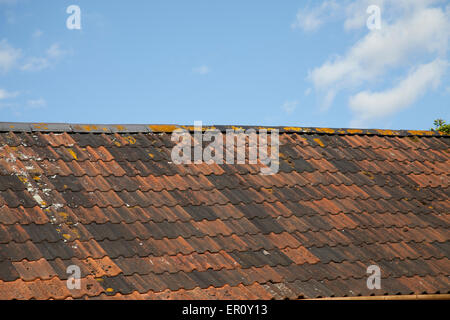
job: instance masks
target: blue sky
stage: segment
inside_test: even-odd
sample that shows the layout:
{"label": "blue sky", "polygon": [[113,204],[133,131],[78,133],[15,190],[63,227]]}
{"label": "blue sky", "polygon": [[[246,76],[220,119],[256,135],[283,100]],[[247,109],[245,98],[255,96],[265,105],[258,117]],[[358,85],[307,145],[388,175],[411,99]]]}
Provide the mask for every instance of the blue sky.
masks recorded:
{"label": "blue sky", "polygon": [[[411,129],[429,129],[436,118],[450,119],[450,78],[449,73],[450,1],[429,0],[291,1],[231,1],[196,0],[188,1],[24,0],[0,0],[0,121],[95,123],[163,123],[192,124],[196,119],[208,124],[222,124]],[[81,8],[81,29],[67,29],[66,22],[70,15],[65,11],[71,4]],[[380,29],[369,30],[366,20],[373,14],[366,12],[368,6],[373,4],[380,8]]]}

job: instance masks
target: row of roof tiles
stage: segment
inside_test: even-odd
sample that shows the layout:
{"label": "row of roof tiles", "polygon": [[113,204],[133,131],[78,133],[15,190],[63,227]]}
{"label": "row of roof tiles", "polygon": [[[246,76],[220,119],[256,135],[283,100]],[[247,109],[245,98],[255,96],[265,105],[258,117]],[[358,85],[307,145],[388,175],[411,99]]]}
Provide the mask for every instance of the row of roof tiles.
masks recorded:
{"label": "row of roof tiles", "polygon": [[[110,146],[112,147],[89,147],[84,148],[78,147],[36,147],[31,148],[22,146],[16,147],[2,146],[3,158],[7,159],[13,156],[20,160],[32,160],[39,161],[48,160],[55,161],[60,159],[67,162],[72,160],[83,161],[126,161],[132,162],[141,161],[146,162],[150,161],[154,162],[171,161],[171,149],[163,147],[158,150],[151,147],[139,148],[126,146],[122,147]],[[329,161],[356,161],[371,160],[397,162],[414,161],[444,162],[449,160],[436,150],[427,150],[415,151],[412,155],[410,150],[405,150],[389,149],[389,153],[384,149],[363,149],[359,150],[355,148],[353,155],[346,151],[341,151],[337,148],[327,147],[328,148],[304,147],[301,148],[293,146],[281,145],[279,148],[281,162],[285,161],[289,163],[289,159],[294,162],[302,160],[319,160],[325,158]]]}
{"label": "row of roof tiles", "polygon": [[[184,129],[189,131],[193,131],[194,127],[190,125],[158,124],[149,125],[145,124],[79,124],[57,123],[29,123],[7,122],[0,122],[0,131],[25,132],[79,132],[102,133],[114,133],[118,132],[123,133],[152,132],[172,132],[177,129]],[[204,130],[209,130],[216,129],[222,131],[229,129],[236,131],[250,129],[262,129],[271,130],[276,129],[280,132],[311,133],[342,134],[340,135],[353,134],[377,135],[400,136],[440,136],[446,134],[442,132],[430,130],[393,130],[371,129],[355,129],[333,128],[303,127],[289,127],[285,126],[281,127],[244,126],[208,125],[201,128]]]}
{"label": "row of roof tiles", "polygon": [[[0,269],[4,277],[3,281],[9,282],[21,279],[27,282],[35,281],[36,279],[47,280],[57,277],[62,280],[67,280],[70,276],[65,272],[70,265],[79,265],[82,274],[86,276],[91,275],[96,278],[139,275],[163,275],[196,272],[216,272],[224,270],[241,269],[241,272],[247,272],[251,269],[269,267],[285,275],[286,280],[291,281],[296,280],[307,281],[313,279],[319,280],[340,278],[344,279],[353,278],[362,278],[366,276],[367,264],[378,264],[384,271],[381,275],[382,279],[419,275],[445,275],[450,265],[448,257],[407,258],[355,260],[350,260],[322,262],[316,257],[303,247],[293,249],[287,248],[281,250],[233,252],[228,253],[224,251],[213,253],[206,252],[203,254],[195,253],[188,255],[181,255],[142,258],[137,256],[112,258],[108,257],[81,259],[77,258],[65,259],[58,258],[51,260],[40,259],[35,261],[26,260],[0,263]],[[286,267],[290,272],[282,272]]]}
{"label": "row of roof tiles", "polygon": [[218,219],[224,221],[244,218],[289,217],[294,216],[300,218],[306,217],[327,216],[338,218],[357,216],[358,223],[364,223],[365,214],[374,215],[383,220],[379,214],[411,214],[419,216],[437,214],[442,214],[450,212],[450,205],[448,200],[419,201],[415,199],[383,200],[342,198],[329,199],[325,199],[298,202],[286,201],[282,202],[278,201],[273,202],[231,204],[208,206],[166,206],[156,207],[150,206],[146,208],[125,206],[116,208],[110,206],[103,208],[96,206],[89,208],[81,206],[74,208],[66,208],[58,210],[56,205],[52,205],[48,208],[42,208],[38,206],[27,208],[20,206],[16,208],[10,208],[6,206],[0,207],[0,223],[7,225],[14,224],[39,224],[69,222],[73,224],[79,222],[86,224],[95,223],[100,224],[108,222],[114,223],[159,222],[165,222],[212,221]]}
{"label": "row of roof tiles", "polygon": [[59,193],[54,191],[42,192],[42,197],[27,190],[23,191],[0,191],[0,206],[7,205],[12,209],[21,206],[29,208],[36,206],[36,197],[39,196],[39,203],[43,208],[55,204],[62,205],[72,208],[82,207],[87,208],[98,207],[102,208],[137,207],[145,208],[154,207],[159,208],[163,207],[188,206],[207,206],[232,204],[273,203],[277,201],[297,203],[301,201],[311,201],[325,198],[329,200],[336,199],[348,199],[398,200],[412,198],[425,203],[435,200],[446,200],[449,192],[449,187],[428,187],[420,188],[407,186],[403,187],[356,186],[348,187],[344,185],[332,185],[326,186],[318,185],[313,187],[305,186],[299,186],[280,188],[274,187],[270,189],[256,189],[250,188],[237,191],[236,189],[206,190],[195,191],[189,189],[184,191],[174,190],[157,192],[153,191],[148,191],[144,193],[140,191],[109,191],[105,192],[97,191],[92,192],[82,191],[78,192],[66,191]]}
{"label": "row of roof tiles", "polygon": [[[58,259],[50,261],[45,260],[13,262],[10,269],[5,272],[7,266],[3,266],[2,270],[5,274],[5,282],[11,282],[20,279],[25,281],[48,280],[57,277],[62,280],[67,280],[69,276],[65,271],[68,266],[75,264],[81,268],[84,275],[93,276],[100,281],[114,281],[114,277],[148,276],[177,277],[191,278],[190,282],[198,277],[210,277],[217,280],[208,283],[218,287],[223,286],[219,283],[223,278],[223,274],[259,272],[257,270],[270,270],[273,274],[259,281],[250,277],[230,277],[236,279],[228,285],[249,284],[255,282],[264,283],[269,281],[278,282],[282,280],[289,282],[298,280],[303,281],[308,281],[312,279],[319,281],[326,279],[331,280],[339,278],[344,279],[354,278],[359,279],[366,278],[367,263],[376,263],[386,270],[381,276],[382,279],[397,278],[404,276],[410,277],[415,275],[424,276],[432,276],[445,275],[450,263],[447,258],[411,259],[382,259],[374,261],[343,261],[323,263],[312,262],[303,258],[301,263],[292,261],[288,259],[283,261],[272,257],[271,264],[263,263],[261,257],[258,261],[255,253],[250,251],[252,262],[248,256],[242,265],[236,261],[241,261],[239,256],[235,253],[227,254],[207,254],[200,256],[179,256],[169,257],[167,261],[163,258],[153,258],[145,259],[136,257],[128,258],[123,257],[112,259],[107,257],[99,259],[89,258],[85,260],[75,259],[68,260]],[[181,288],[192,289],[192,284],[188,284],[184,287],[174,287],[170,285],[147,288],[141,292],[154,291],[159,291],[167,289],[177,290]],[[166,270],[156,264],[167,264]],[[202,285],[199,287],[208,287],[208,284]]]}
{"label": "row of roof tiles", "polygon": [[158,223],[150,222],[144,223],[138,222],[129,224],[108,222],[99,224],[95,223],[83,224],[77,222],[64,225],[55,229],[52,224],[4,225],[0,226],[0,243],[5,244],[12,241],[19,243],[30,241],[36,243],[45,241],[50,242],[56,242],[61,241],[61,233],[68,242],[77,240],[86,241],[93,239],[99,241],[106,240],[120,240],[175,239],[181,236],[185,239],[206,237],[231,236],[282,234],[286,231],[295,235],[303,233],[302,240],[305,244],[316,243],[315,238],[330,237],[329,244],[333,242],[347,244],[354,243],[370,243],[376,241],[381,232],[385,232],[386,236],[382,241],[399,241],[406,239],[421,241],[425,239],[446,241],[438,232],[443,232],[448,225],[448,217],[438,214],[416,215],[410,213],[406,214],[339,214],[335,218],[343,218],[342,222],[336,222],[325,219],[309,217],[304,217],[300,219],[292,217],[273,218],[257,218],[249,219],[245,218],[233,220],[204,220],[197,222],[162,222]]}
{"label": "row of roof tiles", "polygon": [[[109,299],[113,298],[124,299],[260,299],[296,299],[306,297],[341,297],[374,294],[367,287],[365,278],[325,279],[320,281],[313,279],[305,281],[298,280],[281,282],[268,280],[264,281],[264,272],[268,273],[271,271],[266,269],[251,273],[251,279],[262,282],[232,281],[233,285],[224,282],[222,278],[218,278],[215,285],[207,285],[214,276],[205,273],[204,285],[192,287],[184,276],[180,274],[163,277],[159,275],[153,276],[127,276],[107,278],[109,281],[104,284],[91,276],[81,279],[82,290],[68,290],[64,281],[55,277],[49,280],[37,280],[32,283],[21,280],[10,282],[0,281],[0,299]],[[448,281],[446,275],[431,275],[421,276],[416,275],[394,278],[387,280],[379,294],[412,294],[417,292],[426,293],[442,293],[448,291]],[[223,276],[234,276],[231,272],[222,272]],[[165,283],[170,283],[170,288],[161,285],[161,280]],[[189,288],[179,287],[185,283]],[[201,278],[197,278],[194,283],[199,283]],[[117,292],[113,287],[120,288]]]}
{"label": "row of roof tiles", "polygon": [[[59,132],[61,133],[49,132],[8,132],[0,136],[0,145],[17,146],[51,146],[53,147],[64,146],[68,147],[76,145],[81,148],[89,146],[94,147],[107,146],[113,146],[122,147],[126,146],[135,147],[149,147],[158,148],[165,147],[170,148],[175,144],[171,139],[171,135],[167,133],[139,133],[135,134],[119,133],[109,134],[77,133]],[[348,147],[362,149],[429,149],[440,150],[448,148],[448,141],[442,136],[393,136],[385,140],[383,136],[357,135],[342,135],[310,133],[308,134],[286,133],[281,133],[279,136],[280,145],[291,145],[303,147],[313,146],[341,148]],[[191,136],[194,142],[195,135]],[[345,152],[345,148],[340,151]],[[247,136],[246,142],[249,143]]]}
{"label": "row of roof tiles", "polygon": [[[193,237],[186,239],[179,237],[172,239],[154,239],[142,240],[138,239],[130,240],[95,240],[66,242],[62,241],[56,242],[50,242],[44,241],[35,243],[28,241],[21,243],[12,242],[2,245],[1,252],[3,256],[0,261],[21,261],[25,259],[32,261],[41,259],[52,260],[59,258],[65,260],[73,258],[85,259],[90,257],[98,259],[107,256],[111,258],[126,257],[157,257],[180,254],[187,255],[197,252],[203,254],[207,252],[214,253],[224,251],[229,253],[235,251],[253,251],[281,249],[291,248],[288,243],[280,244],[271,242],[271,238],[288,238],[285,233],[280,234],[270,234],[240,235]],[[444,240],[437,233],[446,232],[445,228],[433,229],[429,237],[421,242],[416,242],[417,238],[408,242],[390,242],[368,243],[355,241],[355,244],[348,244],[348,237],[345,244],[340,244],[338,239],[333,245],[323,244],[306,248],[324,263],[332,261],[338,262],[347,261],[366,261],[370,260],[402,258],[416,259],[421,257],[425,259],[446,257],[450,248],[450,241],[438,242]],[[301,240],[302,236],[296,233],[290,235]]]}
{"label": "row of roof tiles", "polygon": [[[112,190],[118,192],[123,191],[134,192],[139,190],[143,192],[153,191],[160,192],[164,190],[169,191],[177,190],[182,191],[190,190],[194,191],[218,189],[217,190],[240,188],[245,189],[265,189],[301,186],[301,187],[312,186],[348,186],[355,185],[359,187],[377,185],[381,187],[401,187],[408,185],[418,188],[433,187],[441,187],[445,188],[449,187],[450,180],[448,174],[400,173],[396,174],[388,173],[373,173],[368,171],[350,172],[343,174],[339,172],[333,173],[328,171],[320,172],[306,172],[300,173],[293,170],[291,173],[281,172],[275,178],[269,179],[263,176],[254,174],[246,174],[238,176],[218,175],[190,175],[182,176],[178,174],[171,176],[162,175],[158,176],[129,176],[125,175],[121,176],[110,175],[106,176],[98,175],[93,176],[85,175],[81,176],[73,175],[53,175],[49,176],[37,175],[33,177],[46,184],[47,188],[60,192],[69,191],[76,192],[81,191],[92,192],[97,191],[106,192]],[[0,191],[11,189],[17,191],[27,190],[27,185],[23,183],[23,178],[13,175],[0,175]]]}
{"label": "row of roof tiles", "polygon": [[[236,176],[246,176],[250,179],[258,179],[257,185],[266,185],[270,184],[277,185],[282,184],[277,180],[285,173],[290,173],[286,177],[302,175],[315,172],[332,174],[334,179],[339,179],[336,184],[346,184],[345,175],[361,173],[372,179],[381,174],[381,178],[388,179],[390,174],[399,175],[421,174],[430,175],[443,175],[448,177],[448,169],[449,161],[433,162],[426,160],[422,162],[416,161],[407,162],[368,160],[359,161],[314,159],[293,161],[280,160],[279,175],[273,175],[269,178],[259,176],[261,165],[249,164],[224,164],[220,165],[216,164],[209,165],[205,164],[189,164],[181,166],[166,162],[146,161],[140,161],[130,162],[113,160],[109,161],[81,161],[45,160],[41,161],[27,160],[19,160],[12,164],[9,158],[0,158],[0,175],[9,175],[13,172],[19,173],[26,173],[39,180],[39,176],[44,174],[48,177],[74,176],[78,177],[87,176],[91,177],[100,176],[106,177],[110,176],[119,177],[127,176],[132,177],[147,177],[151,176],[172,179],[176,179],[175,175],[179,175],[185,179],[197,178],[202,175],[212,179],[216,176],[224,175],[235,182],[240,179]],[[303,185],[304,179],[300,179],[298,183]],[[289,183],[294,178],[287,178]]]}

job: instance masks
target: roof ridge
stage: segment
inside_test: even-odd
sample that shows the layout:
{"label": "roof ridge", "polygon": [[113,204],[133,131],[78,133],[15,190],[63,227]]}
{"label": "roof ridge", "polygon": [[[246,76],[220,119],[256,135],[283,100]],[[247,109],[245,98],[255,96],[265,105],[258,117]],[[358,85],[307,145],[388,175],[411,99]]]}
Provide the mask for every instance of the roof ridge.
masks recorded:
{"label": "roof ridge", "polygon": [[[190,125],[164,124],[92,124],[58,123],[26,122],[0,122],[0,132],[63,132],[86,133],[170,133],[177,129],[184,129],[191,132],[194,131],[194,126]],[[373,129],[341,128],[314,127],[278,126],[259,126],[243,125],[239,126],[231,125],[207,125],[202,127],[203,130],[209,130],[216,129],[224,132],[228,129],[238,131],[240,130],[253,129],[259,130],[264,129],[268,131],[277,130],[281,133],[320,134],[353,135],[401,136],[450,136],[450,135],[443,132],[431,130],[407,130]]]}

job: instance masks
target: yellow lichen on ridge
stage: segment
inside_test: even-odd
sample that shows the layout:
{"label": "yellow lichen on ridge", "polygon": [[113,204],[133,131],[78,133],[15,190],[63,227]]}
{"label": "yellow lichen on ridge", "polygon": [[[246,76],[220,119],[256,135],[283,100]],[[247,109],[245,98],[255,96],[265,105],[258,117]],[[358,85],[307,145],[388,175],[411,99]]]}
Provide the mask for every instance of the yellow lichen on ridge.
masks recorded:
{"label": "yellow lichen on ridge", "polygon": [[418,136],[427,135],[433,135],[434,133],[433,131],[417,130],[408,130],[408,134],[409,133],[413,135],[420,135]]}
{"label": "yellow lichen on ridge", "polygon": [[153,131],[151,132],[173,132],[178,127],[175,125],[151,125],[147,126]]}
{"label": "yellow lichen on ridge", "polygon": [[83,125],[82,128],[86,131],[98,130],[98,127],[95,125]]}
{"label": "yellow lichen on ridge", "polygon": [[377,132],[382,135],[398,135],[398,133],[396,131],[390,130],[376,129]]}
{"label": "yellow lichen on ridge", "polygon": [[302,131],[302,128],[300,127],[284,127],[283,129],[286,131],[294,131],[298,132]]}
{"label": "yellow lichen on ridge", "polygon": [[277,128],[267,127],[258,127],[259,130],[266,130],[270,132],[270,131],[274,131],[278,129]]}
{"label": "yellow lichen on ridge", "polygon": [[31,124],[37,129],[43,129],[48,130],[48,125],[45,123],[34,123],[36,124]]}
{"label": "yellow lichen on ridge", "polygon": [[[347,133],[354,134],[362,134],[363,132],[363,130],[357,129],[347,129]],[[344,132],[345,134],[345,131]]]}
{"label": "yellow lichen on ridge", "polygon": [[114,125],[115,128],[120,131],[124,131],[127,129],[122,125]]}
{"label": "yellow lichen on ridge", "polygon": [[316,128],[316,131],[330,134],[336,133],[334,132],[336,131],[330,128]]}

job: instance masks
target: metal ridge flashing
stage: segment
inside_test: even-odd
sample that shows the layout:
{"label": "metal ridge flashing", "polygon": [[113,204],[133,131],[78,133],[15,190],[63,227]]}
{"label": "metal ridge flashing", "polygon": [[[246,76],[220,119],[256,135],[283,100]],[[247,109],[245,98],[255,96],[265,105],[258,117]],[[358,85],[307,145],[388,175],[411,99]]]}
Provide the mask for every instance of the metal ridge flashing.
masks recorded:
{"label": "metal ridge flashing", "polygon": [[[77,124],[63,123],[11,122],[0,122],[0,132],[65,132],[88,133],[170,133],[177,129],[184,129],[191,132],[195,130],[193,125],[159,124]],[[216,129],[224,133],[228,129],[237,131],[249,129],[254,129],[258,130],[263,129],[270,131],[275,129],[282,133],[317,134],[340,135],[366,135],[389,136],[450,136],[450,135],[443,132],[431,130],[400,130],[378,129],[333,128],[307,127],[277,126],[273,127],[267,126],[253,126],[245,125],[241,126],[229,125],[207,125],[202,127],[202,131]]]}

